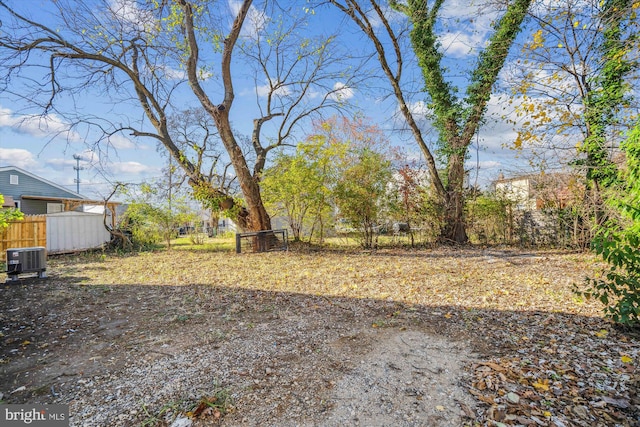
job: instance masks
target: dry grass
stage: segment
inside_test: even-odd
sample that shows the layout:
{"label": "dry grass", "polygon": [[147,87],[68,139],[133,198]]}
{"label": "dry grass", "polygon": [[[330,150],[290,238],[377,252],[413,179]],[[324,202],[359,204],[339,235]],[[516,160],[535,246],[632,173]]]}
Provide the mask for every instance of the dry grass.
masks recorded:
{"label": "dry grass", "polygon": [[[249,336],[256,350],[264,345],[263,338],[282,334],[282,319],[312,319],[316,325],[343,325],[347,331],[357,326],[367,328],[415,328],[467,343],[478,355],[479,362],[465,367],[470,375],[462,381],[478,403],[470,425],[520,424],[525,425],[607,425],[636,426],[640,415],[640,369],[640,342],[637,333],[619,330],[602,317],[602,305],[596,301],[585,301],[575,295],[572,288],[582,285],[586,276],[596,276],[602,266],[591,254],[556,251],[527,251],[504,248],[441,248],[430,250],[385,249],[373,252],[339,249],[316,251],[302,249],[262,254],[234,254],[231,240],[214,239],[196,248],[181,240],[172,249],[122,256],[109,254],[57,257],[49,259],[50,282],[45,286],[34,288],[10,287],[6,292],[24,305],[23,310],[7,308],[5,318],[12,326],[4,340],[7,344],[51,339],[50,331],[62,328],[56,322],[68,319],[89,319],[99,331],[104,319],[127,319],[128,332],[114,342],[126,349],[133,348],[148,356],[159,349],[144,347],[139,338],[160,330],[162,340],[180,341],[185,348],[223,338],[227,332]],[[17,370],[25,352],[31,351],[34,362],[39,355],[33,346],[25,346],[6,356],[7,366]],[[301,366],[310,373],[300,384],[312,383],[323,368],[335,372],[331,365]],[[296,338],[296,346],[319,340],[314,334],[327,330],[316,326]],[[63,362],[74,348],[51,343],[49,348]],[[36,337],[21,326],[46,317],[50,322],[43,328],[40,320],[34,327],[44,335]],[[88,327],[86,340],[97,340]],[[79,332],[66,339],[80,340]],[[65,313],[48,318],[46,313]],[[5,302],[13,308],[11,297]]]}
{"label": "dry grass", "polygon": [[385,300],[424,306],[450,306],[473,309],[563,312],[598,317],[603,309],[597,302],[580,300],[572,291],[573,285],[581,285],[586,274],[597,274],[597,262],[590,254],[550,251],[528,252],[512,250],[444,249],[415,251],[383,250],[372,253],[340,251],[300,252],[277,252],[262,254],[237,254],[217,248],[184,250],[178,250],[141,253],[130,256],[91,256],[83,258],[60,258],[51,262],[51,268],[72,276],[83,284],[124,285],[211,285],[219,287],[294,293],[332,297]]}

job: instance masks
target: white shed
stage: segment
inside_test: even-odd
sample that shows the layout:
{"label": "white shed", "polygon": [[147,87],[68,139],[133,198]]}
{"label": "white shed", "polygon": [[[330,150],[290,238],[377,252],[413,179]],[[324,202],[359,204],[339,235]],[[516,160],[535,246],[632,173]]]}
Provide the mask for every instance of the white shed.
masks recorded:
{"label": "white shed", "polygon": [[70,211],[51,214],[47,214],[46,237],[46,244],[48,253],[60,253],[91,249],[100,247],[105,243],[110,241],[111,237],[110,233],[105,229],[102,214]]}

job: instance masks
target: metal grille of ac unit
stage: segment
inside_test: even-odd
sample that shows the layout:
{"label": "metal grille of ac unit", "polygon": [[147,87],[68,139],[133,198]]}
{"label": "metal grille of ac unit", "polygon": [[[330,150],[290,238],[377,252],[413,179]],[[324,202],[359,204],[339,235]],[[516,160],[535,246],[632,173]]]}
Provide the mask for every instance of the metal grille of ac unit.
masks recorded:
{"label": "metal grille of ac unit", "polygon": [[15,280],[19,274],[28,273],[38,273],[38,276],[42,278],[45,277],[46,263],[46,249],[43,247],[30,247],[28,248],[16,248],[7,250],[7,273],[11,279]]}

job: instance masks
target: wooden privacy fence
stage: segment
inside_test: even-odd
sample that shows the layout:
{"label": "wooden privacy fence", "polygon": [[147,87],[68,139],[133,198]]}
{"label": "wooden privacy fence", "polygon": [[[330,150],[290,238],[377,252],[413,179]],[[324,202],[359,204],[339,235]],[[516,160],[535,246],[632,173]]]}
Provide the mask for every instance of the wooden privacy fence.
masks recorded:
{"label": "wooden privacy fence", "polygon": [[9,222],[8,227],[0,231],[0,260],[6,261],[6,249],[13,248],[34,247],[39,246],[46,247],[46,215],[28,215],[22,220]]}

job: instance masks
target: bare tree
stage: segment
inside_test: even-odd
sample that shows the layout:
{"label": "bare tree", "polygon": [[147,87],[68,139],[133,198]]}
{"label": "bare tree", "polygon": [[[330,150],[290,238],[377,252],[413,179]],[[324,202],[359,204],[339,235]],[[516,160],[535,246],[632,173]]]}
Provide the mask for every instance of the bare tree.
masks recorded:
{"label": "bare tree", "polygon": [[[102,130],[102,142],[121,131],[137,137],[155,138],[178,163],[194,185],[207,185],[202,172],[181,151],[169,132],[168,114],[174,94],[184,82],[173,70],[180,65],[180,52],[171,40],[171,35],[160,27],[159,11],[152,8],[126,11],[120,3],[104,2],[100,8],[81,2],[54,2],[58,20],[53,27],[37,22],[18,12],[4,1],[0,1],[0,9],[9,14],[10,20],[4,20],[0,43],[5,89],[11,91],[12,84],[18,77],[22,85],[13,94],[42,108],[42,114],[57,113],[69,119],[71,132],[87,126]],[[129,116],[116,114],[122,122],[117,123],[86,114],[76,103],[64,110],[59,109],[58,103],[63,97],[76,99],[84,93],[95,89],[120,107],[134,105],[144,112],[144,119],[135,124]],[[212,193],[223,198],[229,197],[213,188]]]}
{"label": "bare tree", "polygon": [[[232,129],[229,116],[234,99],[234,79],[231,70],[232,54],[241,34],[242,26],[250,12],[252,0],[245,0],[238,11],[232,27],[222,44],[221,77],[225,95],[221,103],[215,104],[201,85],[201,73],[199,69],[199,45],[197,28],[211,28],[211,24],[196,25],[196,20],[210,15],[205,13],[196,14],[191,3],[181,0],[183,33],[189,56],[186,61],[186,66],[189,84],[204,109],[213,117],[220,136],[233,165],[250,214],[247,228],[257,230],[270,228],[270,219],[262,201],[259,184],[268,153],[275,148],[285,145],[300,122],[328,107],[336,107],[343,87],[322,90],[325,83],[336,76],[324,72],[328,67],[326,63],[330,57],[328,48],[331,38],[313,49],[303,52],[284,49],[289,38],[298,34],[295,30],[300,21],[295,21],[288,27],[269,31],[270,15],[269,3],[265,3],[265,9],[259,12],[255,10],[242,40],[245,46],[255,44],[255,49],[242,51],[252,60],[245,62],[261,70],[268,86],[265,104],[260,109],[261,115],[253,120],[253,130],[251,140],[255,158],[253,172],[249,169],[247,154],[243,152]],[[267,143],[263,143],[262,132],[264,124],[280,117],[276,132]],[[319,102],[308,102],[311,90],[319,90],[322,95]],[[299,39],[290,46],[314,45],[312,43],[302,43]],[[291,11],[285,11],[281,16],[287,15]],[[271,34],[269,39],[263,34]]]}
{"label": "bare tree", "polygon": [[[279,52],[273,60],[289,69],[287,74],[266,76],[272,90],[270,100],[280,99],[280,104],[270,102],[254,122],[252,141],[256,164],[250,168],[248,154],[241,145],[239,136],[232,126],[230,114],[235,100],[234,74],[231,67],[238,45],[267,29],[257,18],[269,18],[266,9],[259,11],[252,6],[252,0],[244,0],[236,10],[221,8],[219,4],[204,4],[181,0],[174,2],[136,2],[128,0],[92,2],[60,0],[49,5],[56,11],[50,20],[37,22],[5,0],[0,0],[0,10],[6,15],[0,35],[0,68],[5,90],[39,107],[43,114],[54,112],[70,119],[71,127],[77,129],[98,128],[102,133],[104,141],[119,132],[126,132],[133,136],[156,139],[185,172],[191,186],[210,197],[232,204],[232,198],[223,189],[214,187],[199,161],[184,155],[171,130],[170,116],[180,95],[194,95],[206,113],[212,118],[221,142],[234,169],[247,208],[238,214],[241,228],[255,230],[270,228],[270,220],[260,196],[259,179],[268,151],[285,143],[299,123],[328,105],[339,106],[337,94],[344,88],[326,87],[328,81],[319,77],[326,63],[327,49],[315,50],[313,73],[305,74],[312,61],[299,60],[295,53]],[[64,96],[66,101],[81,99],[89,91],[118,106],[111,111],[121,122],[109,121],[86,113],[77,104],[70,108],[59,102]],[[264,145],[261,136],[264,124],[275,117],[282,117],[278,132]],[[320,102],[313,105],[306,103],[310,89],[318,90],[324,85],[326,90]],[[121,110],[125,105],[143,113],[137,121]],[[281,96],[283,85],[295,86],[298,95]],[[255,52],[252,59],[265,59],[262,70],[269,73],[268,57]],[[21,82],[20,88],[12,91],[15,81]]]}
{"label": "bare tree", "polygon": [[[297,130],[304,124],[309,124],[309,118],[322,119],[328,109],[330,115],[341,112],[349,108],[348,102],[354,91],[367,77],[359,68],[366,62],[366,58],[353,60],[352,54],[341,51],[334,35],[315,37],[303,35],[308,25],[309,16],[304,14],[286,22],[281,19],[270,19],[263,23],[266,31],[258,31],[247,35],[240,49],[250,69],[250,78],[254,81],[256,101],[260,115],[254,119],[251,141],[255,156],[254,175],[260,176],[264,168],[268,152],[284,145],[293,147],[299,142]],[[291,8],[284,11],[288,16],[296,13]],[[269,127],[268,137],[264,138],[264,127]]]}

